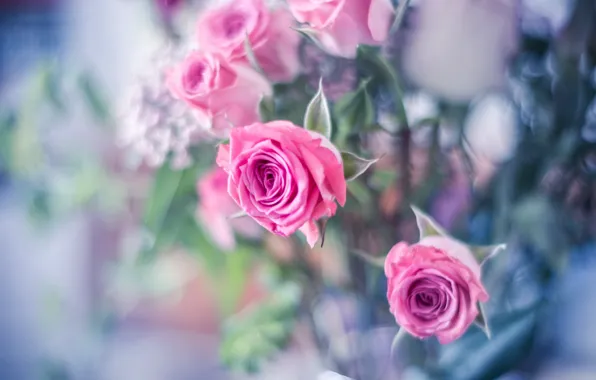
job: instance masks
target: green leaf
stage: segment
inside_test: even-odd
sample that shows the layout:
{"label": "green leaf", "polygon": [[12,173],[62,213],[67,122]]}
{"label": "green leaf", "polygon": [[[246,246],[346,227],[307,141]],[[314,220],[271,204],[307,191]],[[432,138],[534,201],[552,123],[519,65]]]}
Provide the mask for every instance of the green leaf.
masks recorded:
{"label": "green leaf", "polygon": [[308,78],[304,75],[300,75],[293,81],[289,83],[275,83],[273,87],[275,110],[275,119],[280,120],[288,120],[297,125],[303,125],[304,119],[304,113],[311,99],[312,90],[308,82]]}
{"label": "green leaf", "polygon": [[516,205],[512,214],[512,229],[523,243],[530,245],[535,248],[552,270],[559,273],[564,269],[567,263],[569,248],[571,244],[570,227],[569,222],[570,218],[565,217],[566,211],[563,206],[554,202],[546,196],[541,194],[532,194],[520,200]]}
{"label": "green leaf", "polygon": [[407,126],[407,115],[403,100],[403,92],[398,75],[392,65],[382,56],[379,48],[367,45],[359,45],[357,50],[356,61],[358,66],[367,76],[371,78],[370,85],[373,88],[386,88],[391,94],[393,98],[395,106],[395,116],[397,116],[400,122]]}
{"label": "green leaf", "polygon": [[375,119],[375,107],[372,99],[367,89],[368,79],[361,82],[357,90],[346,94],[335,103],[334,112],[339,125],[338,135],[336,140],[340,146],[350,134],[360,132],[369,126],[374,125]]}
{"label": "green leaf", "polygon": [[390,168],[389,170],[385,169],[381,169],[377,168],[372,174],[368,182],[372,187],[384,190],[396,183],[398,178],[398,174],[394,168]]}
{"label": "green leaf", "polygon": [[353,153],[347,152],[341,152],[341,156],[343,161],[344,178],[348,181],[351,181],[357,178],[369,169],[372,165],[376,163],[379,159],[366,159],[359,157]]}
{"label": "green leaf", "polygon": [[52,65],[48,70],[47,74],[44,79],[43,84],[45,98],[49,101],[56,110],[61,113],[66,113],[66,106],[64,102],[63,95],[60,90],[59,82],[61,78],[60,77],[56,67]]}
{"label": "green leaf", "polygon": [[350,252],[360,258],[365,262],[375,267],[382,268],[384,268],[385,258],[386,257],[381,257],[373,256],[370,254],[361,250],[357,249],[352,249]]}
{"label": "green leaf", "polygon": [[160,248],[176,243],[182,221],[182,215],[186,213],[188,209],[196,207],[196,200],[195,185],[198,174],[196,164],[183,170],[173,170],[167,161],[156,173],[151,191],[146,201],[146,207],[143,219],[143,224],[147,231],[152,237],[152,244],[145,250],[144,259],[151,259]]}
{"label": "green leaf", "polygon": [[111,118],[107,101],[103,94],[101,92],[94,78],[88,73],[83,73],[78,78],[78,84],[83,96],[94,116],[100,123],[107,123]]}
{"label": "green leaf", "polygon": [[259,304],[254,305],[227,320],[224,325],[220,355],[224,364],[232,369],[245,372],[256,372],[268,360],[287,345],[292,333],[301,297],[300,287],[293,283],[285,283],[278,286],[272,295],[267,299]]}
{"label": "green leaf", "polygon": [[251,252],[244,247],[240,246],[233,252],[225,254],[225,267],[224,272],[220,277],[222,284],[218,287],[220,296],[219,300],[223,315],[228,315],[233,312],[245,288],[248,276]]}
{"label": "green leaf", "polygon": [[429,368],[434,378],[443,378],[467,380],[480,379],[494,379],[509,371],[526,356],[528,351],[531,347],[535,333],[541,303],[537,303],[526,308],[511,312],[505,312],[491,318],[492,337],[489,341],[479,329],[470,329],[458,340],[450,344],[440,346],[438,361],[435,368]]}
{"label": "green leaf", "polygon": [[263,96],[259,104],[259,116],[262,122],[267,122],[275,120],[275,103],[273,98]]}
{"label": "green leaf", "polygon": [[412,205],[411,207],[415,215],[417,224],[420,234],[419,241],[426,237],[433,236],[449,236],[447,232],[431,217],[425,213],[415,206]]}
{"label": "green leaf", "polygon": [[14,131],[16,124],[16,116],[14,112],[6,112],[0,116],[0,170],[4,169],[8,171],[11,166],[11,148]]}
{"label": "green leaf", "polygon": [[400,327],[393,340],[390,351],[390,355],[391,361],[399,365],[400,368],[404,368],[412,366],[423,366],[426,360],[427,354],[423,341],[410,335],[403,327]]}
{"label": "green leaf", "polygon": [[332,128],[331,116],[329,106],[323,90],[322,78],[320,79],[318,91],[308,105],[304,117],[304,128],[308,130],[316,132],[324,136],[329,139],[331,138]]}

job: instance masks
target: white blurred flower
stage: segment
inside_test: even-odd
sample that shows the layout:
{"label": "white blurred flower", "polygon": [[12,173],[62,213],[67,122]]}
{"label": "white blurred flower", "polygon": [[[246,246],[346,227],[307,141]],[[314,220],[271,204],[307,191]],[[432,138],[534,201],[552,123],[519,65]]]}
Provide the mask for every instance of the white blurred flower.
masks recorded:
{"label": "white blurred flower", "polygon": [[119,144],[130,151],[138,161],[143,161],[150,166],[156,167],[162,165],[170,153],[172,157],[172,166],[176,168],[182,168],[187,166],[192,162],[187,148],[200,141],[207,139],[208,133],[206,129],[208,122],[179,100],[173,97],[165,83],[165,72],[172,61],[176,56],[176,52],[170,49],[165,49],[157,52],[154,58],[150,63],[146,74],[140,77],[123,107],[121,112],[122,116],[119,132]]}
{"label": "white blurred flower", "polygon": [[465,134],[470,145],[475,154],[486,158],[495,163],[498,163],[510,158],[514,151],[517,139],[516,114],[513,106],[507,98],[499,95],[491,95],[482,99],[473,107],[468,116],[465,123]]}
{"label": "white blurred flower", "polygon": [[423,92],[418,92],[414,93],[410,93],[404,97],[404,106],[406,109],[408,123],[412,126],[427,118],[437,117],[438,113],[438,107],[437,103],[433,97]]}
{"label": "white blurred flower", "polygon": [[420,0],[417,8],[413,27],[404,48],[403,63],[405,72],[414,83],[440,97],[453,102],[466,102],[487,90],[501,87],[504,82],[508,58],[516,51],[518,44],[518,0]]}
{"label": "white blurred flower", "polygon": [[476,185],[482,186],[489,180],[496,169],[496,165],[510,158],[514,153],[518,139],[517,126],[517,116],[514,108],[510,100],[500,95],[491,95],[482,99],[473,106],[465,122],[465,134],[476,171]]}

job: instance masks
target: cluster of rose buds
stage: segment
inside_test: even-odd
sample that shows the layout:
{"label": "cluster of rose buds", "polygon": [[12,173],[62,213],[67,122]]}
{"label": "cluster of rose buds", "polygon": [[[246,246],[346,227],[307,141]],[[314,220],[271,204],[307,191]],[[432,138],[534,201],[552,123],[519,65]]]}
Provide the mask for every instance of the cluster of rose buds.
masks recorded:
{"label": "cluster of rose buds", "polygon": [[[274,234],[286,237],[301,231],[311,247],[324,236],[326,223],[347,201],[348,182],[354,180],[378,161],[361,158],[350,152],[341,151],[341,142],[333,141],[331,107],[323,90],[327,82],[338,84],[331,86],[332,100],[352,89],[357,78],[354,59],[359,45],[382,45],[388,37],[395,13],[390,0],[288,0],[288,7],[270,7],[262,0],[238,0],[216,5],[200,14],[195,41],[197,46],[171,64],[167,58],[175,58],[171,52],[154,64],[154,74],[141,83],[132,106],[132,123],[123,136],[123,142],[130,145],[152,165],[161,165],[170,154],[174,166],[183,166],[189,162],[188,147],[208,133],[229,140],[219,145],[215,168],[198,181],[197,190],[199,196],[198,217],[216,244],[225,250],[235,246],[234,231],[247,237],[259,236],[256,223]],[[486,302],[489,296],[481,281],[481,263],[499,247],[470,247],[452,238],[431,219],[414,208],[422,238],[417,244],[397,243],[387,255],[384,266],[388,282],[388,299],[391,311],[404,330],[419,338],[437,336],[442,344],[458,339],[474,321],[487,331],[488,327],[480,302]],[[265,121],[260,106],[276,94],[272,82],[290,82],[300,71],[307,73],[307,80],[319,80],[319,90],[306,108],[302,126],[282,119],[272,110]],[[306,57],[302,65],[299,59],[300,34],[293,28],[310,37],[329,57],[307,47],[303,52]],[[248,224],[232,224],[232,216],[250,216]],[[382,94],[377,102],[383,104]],[[371,50],[367,54],[378,54]]]}

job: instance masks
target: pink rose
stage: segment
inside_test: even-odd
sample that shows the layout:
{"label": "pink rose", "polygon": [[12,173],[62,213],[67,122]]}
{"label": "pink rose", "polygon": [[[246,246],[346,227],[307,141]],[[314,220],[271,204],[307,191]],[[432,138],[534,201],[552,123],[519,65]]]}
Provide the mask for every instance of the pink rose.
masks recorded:
{"label": "pink rose", "polygon": [[240,207],[266,229],[281,236],[288,236],[298,230],[306,235],[308,243],[313,247],[319,236],[319,231],[315,221],[321,218],[334,216],[337,208],[336,201],[343,206],[346,200],[346,182],[344,178],[342,158],[336,148],[323,136],[294,125],[287,121],[273,121],[265,124],[257,123],[231,131],[229,144],[220,146],[217,158],[218,165],[228,172],[228,192]]}
{"label": "pink rose", "polygon": [[355,56],[357,45],[362,44],[378,45],[383,43],[387,37],[393,18],[394,10],[390,0],[288,0],[289,6],[292,13],[299,22],[307,24],[317,32],[319,40],[331,54],[342,56],[350,58]]}
{"label": "pink rose", "polygon": [[391,311],[394,315],[398,324],[412,335],[420,338],[424,338],[436,335],[439,341],[444,344],[454,341],[462,335],[473,322],[478,314],[477,301],[486,302],[489,297],[481,281],[481,268],[469,249],[460,242],[445,236],[430,236],[422,239],[419,243],[409,246],[404,242],[397,243],[389,253],[385,261],[385,274],[388,279],[388,290],[387,294]]}
{"label": "pink rose", "polygon": [[217,246],[223,250],[233,250],[235,247],[234,231],[248,238],[258,238],[261,234],[262,230],[254,221],[247,218],[230,219],[228,218],[241,210],[227,192],[227,187],[228,177],[227,173],[220,168],[216,167],[201,177],[197,184],[197,190],[200,202],[197,211],[197,215],[203,227],[210,236]]}
{"label": "pink rose", "polygon": [[249,67],[239,64],[228,64],[221,55],[193,51],[179,64],[171,70],[168,76],[168,85],[173,95],[183,100],[210,123],[209,127],[217,136],[226,136],[231,126],[246,125],[259,120],[258,107],[261,97],[271,93],[271,87],[265,79]]}
{"label": "pink rose", "polygon": [[259,64],[270,78],[277,81],[290,81],[300,70],[298,55],[299,34],[291,28],[295,23],[288,11],[282,8],[272,11],[267,8],[262,0],[234,0],[203,13],[198,23],[198,36],[200,47],[204,51],[220,53],[234,61],[247,61],[244,43],[247,36]]}

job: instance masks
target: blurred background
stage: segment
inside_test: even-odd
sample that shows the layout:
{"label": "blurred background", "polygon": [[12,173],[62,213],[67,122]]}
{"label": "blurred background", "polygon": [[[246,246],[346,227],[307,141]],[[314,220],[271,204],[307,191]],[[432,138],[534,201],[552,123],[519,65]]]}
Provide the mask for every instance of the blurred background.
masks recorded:
{"label": "blurred background", "polygon": [[[330,372],[302,323],[297,325],[289,349],[275,356],[258,374],[248,375],[225,370],[218,358],[223,317],[267,295],[256,267],[246,270],[241,258],[230,263],[222,277],[206,271],[204,262],[175,248],[146,265],[138,266],[133,254],[145,238],[137,225],[153,172],[143,164],[131,170],[131,155],[118,142],[131,94],[156,66],[156,52],[188,31],[204,5],[200,0],[0,0],[0,379],[97,380],[276,379],[348,379]],[[478,7],[473,20],[461,12],[449,26],[440,13],[416,12],[422,1],[413,1],[403,32],[387,52],[400,57],[398,65],[411,88],[405,99],[411,124],[436,112],[438,96],[462,100],[479,80],[472,69],[499,61],[492,51],[498,46],[501,55],[516,55],[502,89],[472,99],[464,123],[471,160],[450,148],[458,137],[449,126],[441,129],[440,144],[446,152],[448,172],[431,197],[430,209],[439,222],[456,231],[464,224],[475,242],[486,242],[486,231],[502,228],[501,235],[518,249],[496,263],[509,277],[495,277],[499,287],[517,290],[506,301],[520,309],[540,299],[548,299],[548,306],[523,317],[480,354],[483,358],[463,363],[457,346],[441,358],[452,367],[450,379],[596,379],[596,292],[596,247],[593,241],[595,215],[594,157],[586,154],[580,170],[566,163],[565,143],[553,145],[554,169],[539,173],[542,192],[527,192],[513,203],[501,203],[499,195],[514,187],[509,171],[519,170],[515,181],[541,171],[524,165],[546,152],[520,145],[527,130],[536,130],[551,114],[544,110],[561,107],[579,91],[555,67],[554,49],[567,50],[574,60],[573,43],[583,38],[591,42],[592,55],[580,53],[584,93],[580,143],[593,150],[596,126],[594,53],[596,49],[593,0],[450,0],[463,10]],[[361,300],[330,292],[328,302],[321,302],[320,316],[336,340],[332,355],[367,361],[377,374],[354,372],[353,379],[397,378],[426,380],[427,376],[413,367],[400,377],[386,377],[386,356],[395,330],[391,320],[366,330],[341,330],[364,319],[357,312]],[[412,182],[421,179],[434,130],[421,128],[412,135]],[[331,236],[325,252],[313,253],[314,265],[337,283],[348,274],[330,251],[339,250]],[[381,209],[395,209],[401,195],[390,188],[380,198]],[[491,22],[501,26],[512,20],[520,31],[501,46],[506,30],[491,31]],[[457,76],[458,59],[470,63],[468,82],[448,83]],[[510,351],[505,371],[483,372],[476,367],[497,369],[503,350]],[[467,186],[467,165],[475,169],[474,195]],[[387,149],[385,135],[367,142],[379,150]],[[454,33],[455,45],[436,37],[444,29]],[[574,144],[576,136],[560,132],[554,140]],[[411,223],[400,226],[402,236],[416,234]],[[507,205],[515,208],[504,222],[499,216]],[[279,241],[268,241],[273,251],[285,250]],[[444,66],[423,65],[429,55]],[[556,207],[564,204],[574,217],[570,219]],[[573,12],[580,5],[585,12]],[[460,46],[474,46],[471,52]]]}

